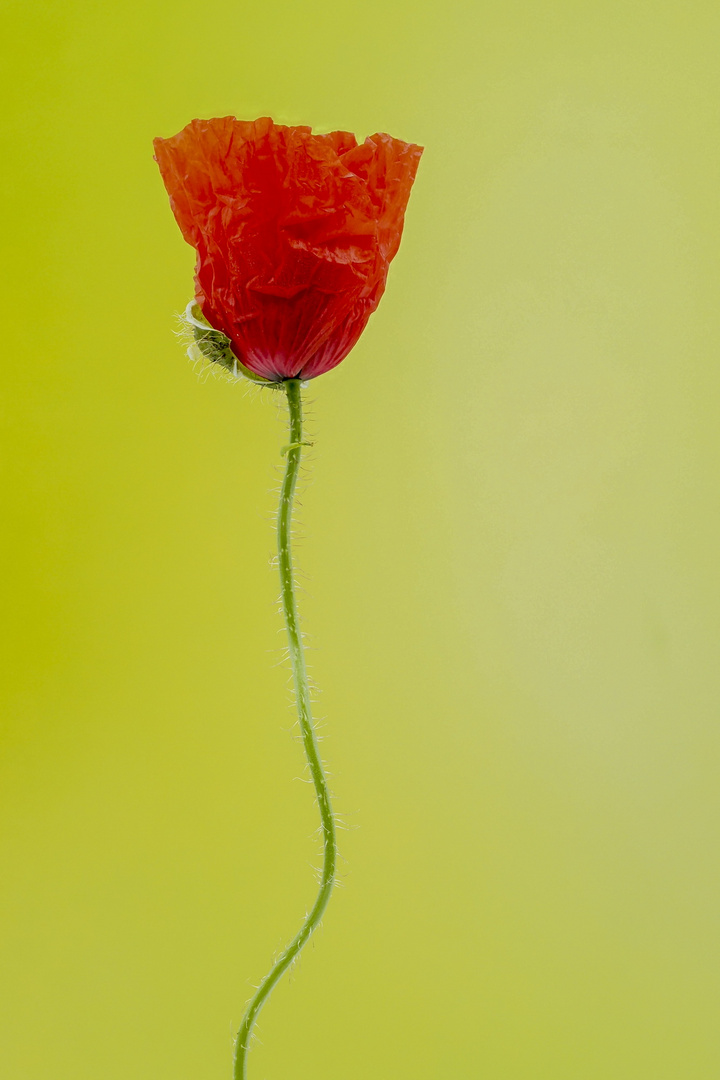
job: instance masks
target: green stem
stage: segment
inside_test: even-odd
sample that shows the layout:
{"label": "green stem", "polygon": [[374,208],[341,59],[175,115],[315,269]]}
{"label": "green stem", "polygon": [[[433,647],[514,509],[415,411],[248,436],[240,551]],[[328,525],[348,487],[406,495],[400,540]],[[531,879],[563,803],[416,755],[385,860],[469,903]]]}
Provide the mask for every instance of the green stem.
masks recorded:
{"label": "green stem", "polygon": [[250,1039],[256,1019],[278,981],[295,960],[318,925],[327,906],[334,883],[337,857],[335,824],[326,779],[320,757],[312,717],[310,696],[302,638],[299,623],[292,565],[291,538],[292,504],[299,470],[303,442],[300,380],[285,380],[289,412],[289,445],[286,449],[287,459],[277,518],[278,554],[283,614],[285,619],[301,735],[320,811],[324,844],[324,856],[320,886],[316,899],[299,932],[283,952],[260,984],[246,1011],[236,1041],[234,1069],[234,1080],[245,1080]]}

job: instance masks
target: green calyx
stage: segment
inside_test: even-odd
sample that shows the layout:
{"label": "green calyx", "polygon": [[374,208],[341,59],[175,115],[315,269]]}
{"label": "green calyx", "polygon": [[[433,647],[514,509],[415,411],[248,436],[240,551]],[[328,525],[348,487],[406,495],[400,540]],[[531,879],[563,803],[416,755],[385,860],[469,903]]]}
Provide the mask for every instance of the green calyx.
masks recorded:
{"label": "green calyx", "polygon": [[192,359],[196,358],[196,352],[211,362],[219,365],[236,378],[244,377],[254,382],[268,386],[275,386],[279,384],[263,378],[245,367],[238,359],[232,350],[230,340],[226,335],[212,327],[205,318],[198,304],[193,300],[188,304],[182,317],[184,322],[192,332],[193,342],[188,351]]}

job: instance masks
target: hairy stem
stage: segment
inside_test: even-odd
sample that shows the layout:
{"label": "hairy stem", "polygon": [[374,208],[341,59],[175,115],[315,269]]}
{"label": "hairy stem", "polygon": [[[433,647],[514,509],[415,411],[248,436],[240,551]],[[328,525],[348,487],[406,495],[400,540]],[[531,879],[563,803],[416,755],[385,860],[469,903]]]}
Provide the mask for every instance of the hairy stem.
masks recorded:
{"label": "hairy stem", "polygon": [[335,878],[337,855],[335,824],[326,779],[320,757],[313,722],[303,643],[299,625],[291,551],[291,530],[293,499],[299,470],[303,442],[301,388],[299,379],[285,380],[289,412],[289,444],[285,449],[287,459],[277,518],[277,534],[282,606],[286,626],[300,728],[305,752],[316,794],[322,825],[324,848],[323,868],[317,897],[301,928],[262,981],[247,1009],[237,1036],[234,1067],[234,1080],[246,1080],[247,1060],[252,1031],[260,1011],[285,971],[291,966],[318,925],[327,906]]}

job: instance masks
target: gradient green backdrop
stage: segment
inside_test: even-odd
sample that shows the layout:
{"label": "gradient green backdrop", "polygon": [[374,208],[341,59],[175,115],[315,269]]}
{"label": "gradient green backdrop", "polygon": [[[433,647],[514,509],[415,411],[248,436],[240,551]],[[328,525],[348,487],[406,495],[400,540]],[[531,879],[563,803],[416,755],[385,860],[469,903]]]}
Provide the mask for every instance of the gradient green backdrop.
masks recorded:
{"label": "gradient green backdrop", "polygon": [[720,9],[714,2],[331,0],[301,2],[6,0],[2,3],[3,376],[2,380],[3,710],[0,762],[0,1074],[10,1080],[220,1080],[229,1076],[232,1035],[252,986],[296,927],[313,893],[317,819],[293,725],[270,555],[283,421],[274,396],[196,374],[173,333],[191,290],[193,256],[175,227],[152,155],[152,136],[173,134],[191,118],[231,114],[371,133],[379,129],[426,147],[385,299],[350,359],[309,388],[315,446],[303,510],[304,611],[342,834],[343,881],[314,944],[262,1016],[252,1080],[714,1080],[720,1073],[718,1022],[720,862],[718,351],[720,346]]}

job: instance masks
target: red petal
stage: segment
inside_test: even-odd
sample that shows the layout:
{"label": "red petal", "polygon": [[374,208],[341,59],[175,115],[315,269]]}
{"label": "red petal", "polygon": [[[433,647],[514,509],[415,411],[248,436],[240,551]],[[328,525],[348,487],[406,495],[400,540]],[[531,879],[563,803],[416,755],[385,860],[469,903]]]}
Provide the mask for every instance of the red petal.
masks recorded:
{"label": "red petal", "polygon": [[354,344],[383,291],[388,265],[399,245],[405,209],[422,148],[377,133],[359,147],[353,135],[344,131],[314,136],[310,128],[275,125],[269,117],[248,122],[226,117],[206,121],[194,120],[172,139],[155,139],[156,156],[182,235],[197,250],[196,297],[207,320],[230,338],[241,362],[266,378],[313,377],[340,362]]}

